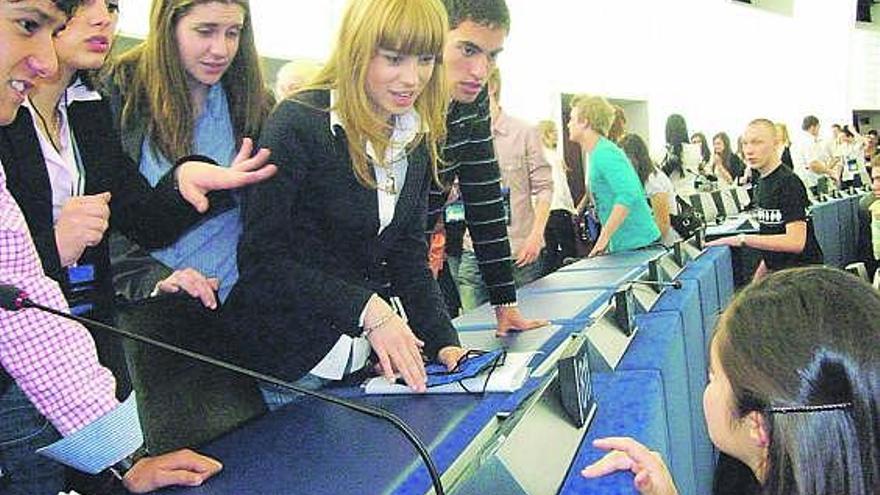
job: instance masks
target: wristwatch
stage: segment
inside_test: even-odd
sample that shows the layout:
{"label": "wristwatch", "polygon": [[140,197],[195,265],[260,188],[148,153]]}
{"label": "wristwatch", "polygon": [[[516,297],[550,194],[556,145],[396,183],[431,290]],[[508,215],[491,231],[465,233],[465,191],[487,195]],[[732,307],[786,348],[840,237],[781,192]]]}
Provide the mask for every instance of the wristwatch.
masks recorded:
{"label": "wristwatch", "polygon": [[141,446],[131,454],[127,456],[109,468],[114,477],[121,481],[122,481],[127,472],[141,459],[148,456],[149,454],[145,446]]}
{"label": "wristwatch", "polygon": [[739,233],[737,236],[737,243],[738,247],[744,247],[746,244],[746,234],[744,233]]}

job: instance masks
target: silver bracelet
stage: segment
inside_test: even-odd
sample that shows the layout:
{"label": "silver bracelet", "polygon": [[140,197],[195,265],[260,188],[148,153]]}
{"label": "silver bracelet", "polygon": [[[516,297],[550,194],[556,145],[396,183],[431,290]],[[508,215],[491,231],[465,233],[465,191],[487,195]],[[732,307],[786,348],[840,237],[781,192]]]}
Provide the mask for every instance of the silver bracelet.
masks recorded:
{"label": "silver bracelet", "polygon": [[367,338],[371,332],[389,322],[396,314],[392,312],[383,317],[376,323],[372,325],[364,327],[364,332],[362,333],[362,337]]}

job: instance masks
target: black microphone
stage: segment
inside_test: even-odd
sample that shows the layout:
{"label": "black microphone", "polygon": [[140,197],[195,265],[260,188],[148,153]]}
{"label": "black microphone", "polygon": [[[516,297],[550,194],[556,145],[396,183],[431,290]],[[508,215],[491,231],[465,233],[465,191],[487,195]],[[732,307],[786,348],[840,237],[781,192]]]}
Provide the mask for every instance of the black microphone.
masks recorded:
{"label": "black microphone", "polygon": [[627,283],[630,284],[637,284],[656,287],[670,287],[674,289],[682,289],[682,284],[680,280],[675,280],[671,282],[667,282],[648,280],[633,280]]}
{"label": "black microphone", "polygon": [[429,473],[436,494],[441,495],[445,493],[436,467],[426,447],[409,425],[396,415],[380,408],[342,399],[331,395],[301,387],[295,384],[198,353],[93,320],[63,312],[53,308],[39,304],[29,299],[27,293],[12,285],[0,284],[0,308],[11,311],[16,311],[27,308],[32,308],[71,320],[92,328],[96,328],[122,337],[149,345],[211,365],[265,382],[364,414],[387,421],[400,431],[414,447],[424,462]]}

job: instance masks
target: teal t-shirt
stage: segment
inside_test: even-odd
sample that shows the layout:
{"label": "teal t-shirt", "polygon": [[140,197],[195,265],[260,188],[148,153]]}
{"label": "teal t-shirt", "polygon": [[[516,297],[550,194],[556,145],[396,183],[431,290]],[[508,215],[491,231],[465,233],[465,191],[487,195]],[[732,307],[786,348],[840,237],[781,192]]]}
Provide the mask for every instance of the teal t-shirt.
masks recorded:
{"label": "teal t-shirt", "polygon": [[634,169],[624,152],[618,146],[602,136],[590,154],[589,177],[590,188],[595,202],[600,222],[605,225],[615,204],[620,204],[627,208],[629,213],[619,228],[610,239],[608,252],[616,252],[640,248],[659,240],[660,232],[655,222],[642,185]]}

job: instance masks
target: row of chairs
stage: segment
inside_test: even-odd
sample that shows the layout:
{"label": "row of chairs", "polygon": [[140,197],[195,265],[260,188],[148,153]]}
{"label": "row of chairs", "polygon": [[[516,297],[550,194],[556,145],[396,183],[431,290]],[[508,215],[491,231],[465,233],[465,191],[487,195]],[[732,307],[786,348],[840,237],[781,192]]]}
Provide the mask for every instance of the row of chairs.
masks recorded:
{"label": "row of chairs", "polygon": [[683,199],[690,204],[703,219],[705,221],[709,223],[717,221],[720,218],[730,217],[738,214],[748,208],[751,202],[748,189],[745,187],[735,187],[726,189],[692,194]]}

